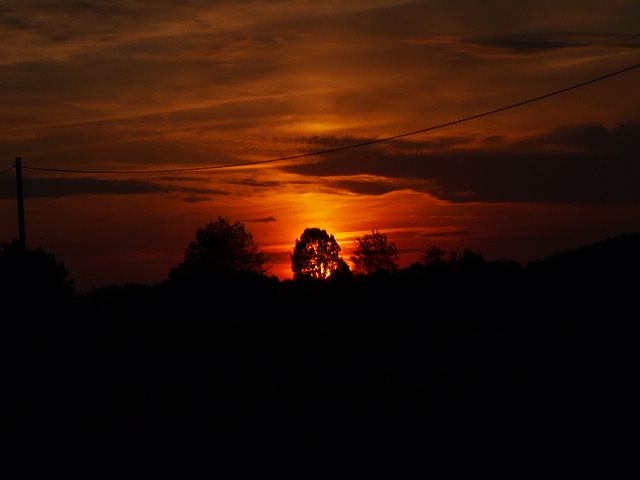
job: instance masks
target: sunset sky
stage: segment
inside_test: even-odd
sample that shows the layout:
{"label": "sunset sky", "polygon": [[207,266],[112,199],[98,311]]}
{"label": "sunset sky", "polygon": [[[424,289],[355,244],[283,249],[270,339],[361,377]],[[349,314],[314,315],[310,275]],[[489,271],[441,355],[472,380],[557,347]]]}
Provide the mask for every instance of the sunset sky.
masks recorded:
{"label": "sunset sky", "polygon": [[640,63],[640,3],[636,0],[431,0],[427,1],[369,0],[170,1],[166,0],[3,0],[0,8],[0,172],[0,213],[0,242],[18,236],[14,159],[21,156],[24,167],[66,170],[144,172],[148,173],[75,173],[24,169],[27,244],[53,253],[69,269],[79,291],[126,282],[159,283],[180,260],[198,228],[219,216],[243,223],[270,258],[270,274],[291,279],[289,253],[305,227],[320,227],[335,235],[347,260],[355,238],[377,229],[398,245],[401,267],[416,262],[430,245],[458,251],[468,248],[490,259],[523,262],[640,229],[640,68],[556,96],[460,124],[363,147],[291,160],[232,168],[151,173],[157,171],[249,163],[321,151],[416,131],[524,101]]}

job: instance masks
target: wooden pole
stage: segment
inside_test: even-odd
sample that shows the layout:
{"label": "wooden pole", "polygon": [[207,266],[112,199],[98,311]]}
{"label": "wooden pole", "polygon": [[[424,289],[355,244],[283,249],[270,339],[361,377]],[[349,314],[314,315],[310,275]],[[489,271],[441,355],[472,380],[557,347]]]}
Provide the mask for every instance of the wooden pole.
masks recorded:
{"label": "wooden pole", "polygon": [[16,157],[15,162],[16,173],[17,189],[18,216],[19,228],[19,240],[23,247],[26,248],[26,231],[25,226],[24,203],[23,183],[22,176],[22,165],[20,157]]}

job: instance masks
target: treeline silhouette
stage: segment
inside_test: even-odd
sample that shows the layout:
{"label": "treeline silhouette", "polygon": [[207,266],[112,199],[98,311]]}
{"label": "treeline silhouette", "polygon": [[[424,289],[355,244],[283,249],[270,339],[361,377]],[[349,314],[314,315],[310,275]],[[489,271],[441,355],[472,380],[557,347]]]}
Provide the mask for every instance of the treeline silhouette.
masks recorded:
{"label": "treeline silhouette", "polygon": [[[371,471],[405,478],[411,470],[425,476],[437,467],[512,473],[598,471],[613,475],[635,457],[635,444],[627,436],[637,420],[637,297],[640,266],[640,234],[632,233],[564,252],[528,264],[488,261],[470,250],[457,257],[369,275],[336,275],[323,280],[282,281],[257,272],[189,281],[168,280],[155,286],[128,284],[97,289],[85,295],[71,294],[63,267],[44,251],[36,262],[49,266],[53,288],[17,289],[12,279],[3,278],[4,333],[11,433],[11,455],[27,470],[62,471],[95,477],[125,471],[140,477],[153,471],[183,477],[202,471],[211,475],[296,471],[302,477],[324,474],[362,476]],[[19,245],[5,246],[1,273],[12,272],[8,258],[20,254]]]}

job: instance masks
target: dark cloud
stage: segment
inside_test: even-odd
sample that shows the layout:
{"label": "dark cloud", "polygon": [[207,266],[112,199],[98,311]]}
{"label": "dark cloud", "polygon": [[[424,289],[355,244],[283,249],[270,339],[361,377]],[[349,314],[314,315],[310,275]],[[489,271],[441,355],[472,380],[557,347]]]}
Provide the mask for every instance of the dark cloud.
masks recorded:
{"label": "dark cloud", "polygon": [[393,191],[398,190],[398,186],[391,182],[381,181],[369,181],[347,180],[339,180],[341,181],[330,182],[329,185],[342,190],[346,190],[356,194],[371,195],[383,195]]}
{"label": "dark cloud", "polygon": [[53,1],[29,0],[7,0],[3,10],[7,23],[23,30],[27,29],[51,39],[54,33],[64,29],[88,36],[92,34],[116,31],[126,27],[133,28],[164,20],[186,18],[193,14],[193,7],[205,7],[207,2],[196,1],[167,2],[144,0],[110,0],[109,2],[85,0],[57,0]]}
{"label": "dark cloud", "polygon": [[476,235],[477,232],[472,231],[468,230],[455,230],[453,231],[431,232],[422,234],[423,237],[428,238],[438,238],[442,237],[461,236],[471,236]]}
{"label": "dark cloud", "polygon": [[251,178],[251,179],[233,181],[227,182],[229,183],[237,185],[249,186],[251,187],[268,188],[277,187],[281,185],[281,182],[275,181],[267,181],[259,180]]}
{"label": "dark cloud", "polygon": [[22,17],[9,15],[1,15],[5,12],[0,12],[0,24],[8,29],[15,30],[30,30],[31,26],[27,19]]}
{"label": "dark cloud", "polygon": [[276,218],[272,216],[267,217],[243,220],[244,222],[249,223],[264,223],[277,222]]}
{"label": "dark cloud", "polygon": [[443,49],[473,57],[527,56],[548,53],[561,50],[574,49],[602,49],[633,50],[640,49],[640,34],[604,33],[553,33],[543,34],[521,33],[519,34],[507,34],[489,37],[485,36],[474,37],[450,35],[446,36],[433,36],[409,38],[405,41],[410,44]]}
{"label": "dark cloud", "polygon": [[186,197],[181,200],[184,202],[191,203],[195,203],[207,201],[211,200],[211,198],[210,197],[190,196],[191,197]]}
{"label": "dark cloud", "polygon": [[511,36],[502,38],[482,40],[478,41],[477,45],[491,49],[495,49],[502,50],[506,52],[521,54],[529,54],[580,46],[579,43],[554,40],[546,38],[541,38],[537,36],[526,36],[520,37]]}
{"label": "dark cloud", "polygon": [[206,188],[187,187],[176,185],[169,185],[164,187],[165,191],[169,192],[173,192],[190,193],[197,195],[222,195],[224,196],[232,194],[229,192],[222,190]]}
{"label": "dark cloud", "polygon": [[25,197],[30,198],[41,198],[65,196],[79,194],[143,194],[167,192],[166,188],[160,185],[146,181],[126,180],[105,180],[90,178],[24,178]]}
{"label": "dark cloud", "polygon": [[[558,128],[514,145],[504,144],[499,148],[457,149],[420,153],[403,154],[395,148],[392,152],[381,145],[324,155],[312,163],[281,167],[286,171],[312,177],[337,177],[333,184],[357,193],[382,194],[407,187],[430,193],[443,200],[454,202],[541,202],[586,204],[593,205],[640,204],[640,163],[638,159],[637,138],[640,138],[640,121],[621,124],[609,129],[598,125],[581,125]],[[343,177],[363,175],[379,177],[377,183],[372,180],[346,179]]]}
{"label": "dark cloud", "polygon": [[622,122],[612,128],[608,128],[601,124],[573,125],[560,126],[542,135],[529,138],[519,142],[516,146],[521,149],[558,147],[567,148],[573,151],[582,151],[633,155],[638,153],[638,136],[640,132],[640,121],[634,122]]}
{"label": "dark cloud", "polygon": [[490,38],[478,41],[479,45],[522,54],[532,53],[571,48],[601,48],[634,49],[640,48],[640,34],[600,33],[565,33],[563,34],[541,34],[507,35],[500,37]]}
{"label": "dark cloud", "polygon": [[[148,181],[100,179],[85,177],[78,178],[70,177],[59,178],[33,177],[24,177],[23,182],[25,198],[42,198],[61,197],[82,194],[92,194],[103,195],[118,194],[122,195],[133,194],[148,194],[178,192],[196,195],[229,195],[229,192],[202,188],[184,187],[176,185],[165,185]],[[15,198],[16,194],[15,180],[6,174],[0,177],[0,198]]]}
{"label": "dark cloud", "polygon": [[201,182],[207,180],[206,174],[201,177],[192,177],[176,175],[177,176],[164,176],[160,177],[161,180],[166,181],[192,182]]}

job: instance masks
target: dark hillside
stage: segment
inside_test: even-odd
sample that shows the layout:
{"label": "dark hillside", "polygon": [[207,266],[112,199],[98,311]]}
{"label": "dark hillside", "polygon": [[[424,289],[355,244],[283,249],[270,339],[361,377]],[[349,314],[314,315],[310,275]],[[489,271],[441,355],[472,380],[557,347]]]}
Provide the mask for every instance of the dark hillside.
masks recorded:
{"label": "dark hillside", "polygon": [[398,477],[411,466],[424,476],[436,468],[505,471],[515,476],[534,471],[610,470],[629,462],[636,450],[624,434],[633,432],[637,406],[633,392],[638,379],[636,298],[627,275],[638,271],[638,235],[632,235],[555,256],[522,268],[514,264],[486,262],[435,268],[417,265],[394,274],[307,282],[279,282],[264,277],[204,285],[128,285],[100,290],[64,306],[64,318],[32,317],[14,332],[12,362],[18,434],[14,446],[25,467],[93,476],[124,471],[146,476],[151,471],[188,477],[196,469],[210,475],[226,472],[278,472],[296,470],[304,477],[351,467],[354,475],[386,471]]}

